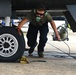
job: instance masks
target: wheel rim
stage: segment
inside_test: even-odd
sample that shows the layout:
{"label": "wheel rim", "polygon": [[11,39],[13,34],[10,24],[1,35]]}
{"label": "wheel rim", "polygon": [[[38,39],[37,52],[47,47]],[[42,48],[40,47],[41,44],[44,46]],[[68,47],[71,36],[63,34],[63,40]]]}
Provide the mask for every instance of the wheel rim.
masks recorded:
{"label": "wheel rim", "polygon": [[0,35],[0,55],[4,57],[8,57],[12,56],[17,52],[18,48],[18,43],[17,39],[12,35],[7,33],[5,34]]}

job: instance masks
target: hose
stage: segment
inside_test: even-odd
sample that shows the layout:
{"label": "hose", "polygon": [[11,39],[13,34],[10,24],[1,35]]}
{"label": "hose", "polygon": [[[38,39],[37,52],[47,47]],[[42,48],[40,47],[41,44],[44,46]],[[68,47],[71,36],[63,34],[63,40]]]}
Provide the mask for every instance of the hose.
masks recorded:
{"label": "hose", "polygon": [[64,53],[65,54],[66,54],[74,59],[76,59],[76,57],[75,56],[71,56],[70,53],[70,49],[69,45],[65,42],[63,40],[63,44],[64,42],[67,46],[69,50],[69,53],[64,52],[64,51],[57,47],[48,42],[47,43],[55,48],[60,51]]}

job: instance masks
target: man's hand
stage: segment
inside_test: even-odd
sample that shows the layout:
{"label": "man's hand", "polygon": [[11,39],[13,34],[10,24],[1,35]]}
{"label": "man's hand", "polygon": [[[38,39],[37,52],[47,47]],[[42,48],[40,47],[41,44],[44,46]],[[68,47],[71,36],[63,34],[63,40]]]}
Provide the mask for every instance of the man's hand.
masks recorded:
{"label": "man's hand", "polygon": [[61,41],[60,35],[58,35],[57,38],[58,41]]}
{"label": "man's hand", "polygon": [[21,37],[21,28],[17,27],[18,32]]}

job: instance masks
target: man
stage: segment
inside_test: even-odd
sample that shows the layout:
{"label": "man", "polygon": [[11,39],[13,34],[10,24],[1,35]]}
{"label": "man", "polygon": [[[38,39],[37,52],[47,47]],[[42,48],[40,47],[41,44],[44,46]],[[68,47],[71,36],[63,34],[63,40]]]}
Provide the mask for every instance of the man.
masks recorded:
{"label": "man", "polygon": [[29,48],[30,47],[29,51],[29,55],[32,55],[33,52],[35,47],[37,44],[36,39],[37,41],[37,36],[39,30],[40,33],[40,37],[38,38],[40,38],[38,46],[38,55],[39,57],[43,57],[44,48],[47,41],[47,34],[49,30],[48,27],[48,23],[49,21],[56,35],[58,40],[60,40],[60,37],[58,33],[57,29],[53,20],[49,13],[48,13],[43,5],[40,6],[30,12],[19,24],[17,28],[18,28],[18,31],[20,35],[21,33],[20,32],[21,28],[26,22],[30,21],[30,22],[27,34],[28,44]]}

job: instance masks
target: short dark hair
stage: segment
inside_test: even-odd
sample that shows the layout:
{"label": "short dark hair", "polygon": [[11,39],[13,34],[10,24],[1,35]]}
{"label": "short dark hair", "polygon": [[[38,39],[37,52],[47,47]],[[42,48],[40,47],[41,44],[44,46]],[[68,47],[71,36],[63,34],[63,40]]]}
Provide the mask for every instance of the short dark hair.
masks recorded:
{"label": "short dark hair", "polygon": [[36,9],[46,11],[45,6],[43,5],[38,5]]}

